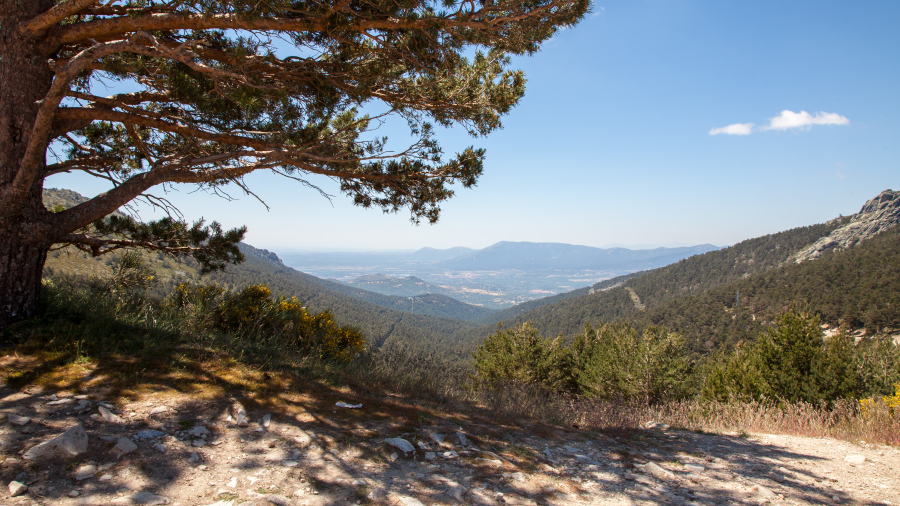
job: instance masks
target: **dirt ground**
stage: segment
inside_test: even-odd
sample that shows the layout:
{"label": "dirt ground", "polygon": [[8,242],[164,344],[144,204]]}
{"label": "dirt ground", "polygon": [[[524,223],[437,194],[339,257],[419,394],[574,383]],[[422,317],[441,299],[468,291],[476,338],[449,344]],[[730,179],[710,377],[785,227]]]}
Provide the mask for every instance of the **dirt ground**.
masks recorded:
{"label": "dirt ground", "polygon": [[[266,504],[308,506],[348,504],[406,505],[459,504],[486,505],[676,504],[695,505],[742,504],[900,504],[900,449],[864,443],[770,434],[709,434],[654,427],[642,430],[597,432],[496,420],[487,412],[447,412],[413,406],[400,398],[375,394],[361,396],[335,388],[312,392],[277,392],[277,402],[239,394],[212,396],[164,391],[114,398],[102,385],[69,391],[33,386],[16,388],[0,384],[0,505],[97,505],[142,504],[203,505]],[[27,450],[72,428],[80,425],[87,434],[87,450],[74,455],[62,449],[29,461]],[[338,402],[362,407],[338,407]]]}

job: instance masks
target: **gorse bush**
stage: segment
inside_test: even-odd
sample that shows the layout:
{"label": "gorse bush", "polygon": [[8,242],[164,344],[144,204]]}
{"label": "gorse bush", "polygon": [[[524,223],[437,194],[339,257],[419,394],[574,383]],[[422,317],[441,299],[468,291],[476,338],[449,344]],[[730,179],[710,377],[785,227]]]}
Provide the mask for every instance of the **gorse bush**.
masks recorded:
{"label": "gorse bush", "polygon": [[279,341],[288,346],[317,353],[323,358],[331,359],[348,360],[365,350],[365,341],[360,331],[352,327],[338,325],[329,311],[312,314],[295,298],[273,297],[270,289],[264,285],[251,285],[239,291],[228,291],[215,285],[180,284],[166,300],[166,306],[172,311],[180,312],[195,331],[200,330],[234,333],[246,338],[259,337]]}

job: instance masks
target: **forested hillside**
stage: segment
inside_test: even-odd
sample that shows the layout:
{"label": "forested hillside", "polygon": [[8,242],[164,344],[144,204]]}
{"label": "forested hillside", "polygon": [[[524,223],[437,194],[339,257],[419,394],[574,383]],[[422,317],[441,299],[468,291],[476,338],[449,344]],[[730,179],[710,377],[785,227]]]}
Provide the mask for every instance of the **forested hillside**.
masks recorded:
{"label": "forested hillside", "polygon": [[638,326],[662,325],[683,333],[693,351],[704,351],[708,348],[731,347],[739,341],[753,339],[780,313],[794,303],[809,309],[820,316],[823,322],[833,327],[845,325],[850,329],[864,329],[867,335],[878,333],[896,333],[900,327],[900,233],[896,230],[888,230],[851,249],[826,253],[816,260],[800,263],[789,263],[744,279],[723,285],[694,297],[680,297],[631,315],[627,319]]}
{"label": "forested hillside", "polygon": [[[549,299],[530,303],[537,308],[516,314],[518,306],[494,314],[481,321],[487,324],[495,324],[501,320],[506,326],[530,321],[544,335],[570,335],[580,331],[586,323],[627,319],[642,310],[637,307],[654,308],[683,296],[693,296],[776,267],[787,261],[794,252],[826,235],[849,220],[844,218],[817,225],[802,227],[743,241],[731,247],[696,255],[662,268],[608,280],[591,289],[584,289],[556,296],[551,304],[538,304]],[[464,330],[455,337],[473,346],[495,328],[491,325],[480,329]]]}

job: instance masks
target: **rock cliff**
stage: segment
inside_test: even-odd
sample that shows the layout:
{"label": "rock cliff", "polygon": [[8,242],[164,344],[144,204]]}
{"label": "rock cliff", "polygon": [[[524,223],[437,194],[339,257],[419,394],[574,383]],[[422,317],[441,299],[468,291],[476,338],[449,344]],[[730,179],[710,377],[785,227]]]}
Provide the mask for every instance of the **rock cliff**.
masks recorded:
{"label": "rock cliff", "polygon": [[814,259],[829,251],[849,248],[871,237],[900,223],[900,191],[886,190],[874,198],[866,202],[858,214],[853,215],[851,221],[845,225],[834,230],[831,234],[822,238],[795,254],[792,258],[796,263]]}

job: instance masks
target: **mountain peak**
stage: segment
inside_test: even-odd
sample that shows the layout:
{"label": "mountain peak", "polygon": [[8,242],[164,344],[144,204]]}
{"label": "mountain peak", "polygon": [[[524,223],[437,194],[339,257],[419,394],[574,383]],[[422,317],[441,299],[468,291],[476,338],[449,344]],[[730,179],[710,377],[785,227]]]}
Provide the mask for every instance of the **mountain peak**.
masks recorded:
{"label": "mountain peak", "polygon": [[814,243],[795,254],[793,260],[798,263],[808,260],[816,259],[827,251],[846,249],[866,240],[883,231],[893,227],[900,222],[900,191],[888,189],[866,202],[858,213],[852,216],[850,222],[836,229],[829,235],[818,240]]}

